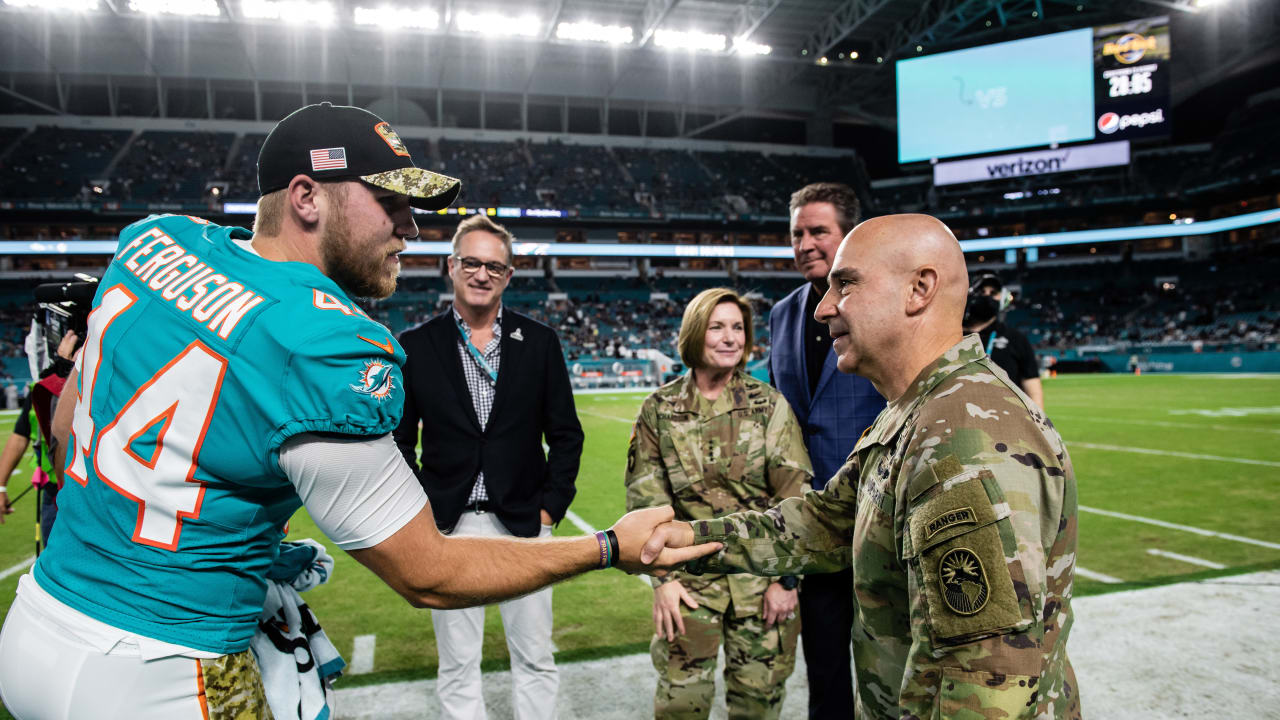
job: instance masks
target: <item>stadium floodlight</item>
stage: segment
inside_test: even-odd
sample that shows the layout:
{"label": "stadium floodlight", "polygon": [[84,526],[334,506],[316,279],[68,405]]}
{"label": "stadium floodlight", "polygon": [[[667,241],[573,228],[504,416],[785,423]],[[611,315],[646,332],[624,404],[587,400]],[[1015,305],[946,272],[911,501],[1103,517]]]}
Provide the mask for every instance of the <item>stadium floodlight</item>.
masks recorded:
{"label": "stadium floodlight", "polygon": [[622,45],[632,43],[636,34],[631,26],[603,25],[588,21],[581,22],[561,22],[556,29],[556,37],[562,40],[600,42],[615,45]]}
{"label": "stadium floodlight", "polygon": [[53,11],[63,11],[86,12],[98,10],[100,6],[99,0],[2,0],[5,6],[20,8],[41,9]]}
{"label": "stadium floodlight", "polygon": [[480,33],[493,36],[512,36],[535,37],[540,36],[542,22],[537,16],[526,14],[518,17],[495,12],[475,13],[463,11],[456,14],[455,25],[458,30],[465,32]]}
{"label": "stadium floodlight", "polygon": [[724,34],[706,33],[694,30],[680,31],[658,29],[654,36],[654,42],[656,46],[670,49],[699,50],[715,52],[723,52],[726,48],[728,40]]}
{"label": "stadium floodlight", "polygon": [[770,45],[753,42],[749,40],[746,36],[740,36],[734,40],[734,50],[740,55],[768,55],[773,51]]}
{"label": "stadium floodlight", "polygon": [[242,16],[249,18],[279,20],[284,22],[301,24],[305,23],[323,26],[331,26],[336,18],[333,4],[325,1],[289,0],[242,0],[241,7]]}
{"label": "stadium floodlight", "polygon": [[161,15],[196,16],[217,17],[221,15],[221,10],[215,0],[130,0],[129,7],[132,11],[148,15]]}
{"label": "stadium floodlight", "polygon": [[378,26],[389,30],[408,28],[434,30],[439,28],[439,13],[429,8],[416,8],[388,5],[384,4],[376,7],[356,6],[353,12],[353,20],[356,25]]}

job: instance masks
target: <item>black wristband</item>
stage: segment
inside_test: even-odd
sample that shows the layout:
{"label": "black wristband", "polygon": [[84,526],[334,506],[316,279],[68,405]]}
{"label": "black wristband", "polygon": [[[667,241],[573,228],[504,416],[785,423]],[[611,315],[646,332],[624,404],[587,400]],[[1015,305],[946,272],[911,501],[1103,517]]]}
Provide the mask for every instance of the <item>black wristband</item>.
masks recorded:
{"label": "black wristband", "polygon": [[799,584],[799,577],[792,575],[785,575],[778,578],[779,584],[786,590],[793,590],[797,588]]}
{"label": "black wristband", "polygon": [[619,551],[619,544],[618,539],[615,533],[612,529],[605,530],[610,546],[611,557],[612,559],[611,566],[616,566],[618,563],[620,558]]}

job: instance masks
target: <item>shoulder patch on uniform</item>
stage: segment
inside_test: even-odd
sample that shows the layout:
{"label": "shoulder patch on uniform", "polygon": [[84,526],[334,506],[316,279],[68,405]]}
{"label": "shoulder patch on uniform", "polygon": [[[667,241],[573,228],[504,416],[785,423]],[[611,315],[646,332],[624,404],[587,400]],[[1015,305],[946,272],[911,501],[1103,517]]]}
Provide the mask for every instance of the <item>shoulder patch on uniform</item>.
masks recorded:
{"label": "shoulder patch on uniform", "polygon": [[948,455],[932,465],[933,472],[938,482],[942,482],[964,472],[964,466],[955,455]]}
{"label": "shoulder patch on uniform", "polygon": [[363,368],[360,372],[358,383],[348,385],[350,389],[360,394],[369,396],[381,401],[389,398],[394,387],[393,365],[385,360],[377,359],[366,360]]}
{"label": "shoulder patch on uniform", "polygon": [[960,615],[974,615],[981,611],[986,605],[990,595],[990,588],[985,569],[978,555],[968,548],[958,547],[949,551],[939,560],[938,573],[941,596],[947,608]]}
{"label": "shoulder patch on uniform", "polygon": [[939,532],[953,526],[964,524],[973,524],[977,522],[973,507],[963,507],[951,510],[929,520],[926,525],[925,540],[930,539]]}
{"label": "shoulder patch on uniform", "polygon": [[931,488],[963,473],[965,468],[955,455],[948,455],[931,464],[925,471],[920,472],[910,480],[908,488],[908,500],[913,501]]}

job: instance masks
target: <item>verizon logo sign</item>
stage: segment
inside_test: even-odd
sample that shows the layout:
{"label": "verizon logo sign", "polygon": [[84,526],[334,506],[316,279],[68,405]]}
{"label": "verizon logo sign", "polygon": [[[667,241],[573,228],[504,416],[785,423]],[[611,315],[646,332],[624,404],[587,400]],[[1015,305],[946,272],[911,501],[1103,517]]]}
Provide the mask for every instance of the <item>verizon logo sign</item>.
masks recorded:
{"label": "verizon logo sign", "polygon": [[1130,159],[1129,141],[1119,141],[1051,150],[1011,154],[934,164],[934,185],[943,185],[1034,176],[1093,168],[1128,164]]}

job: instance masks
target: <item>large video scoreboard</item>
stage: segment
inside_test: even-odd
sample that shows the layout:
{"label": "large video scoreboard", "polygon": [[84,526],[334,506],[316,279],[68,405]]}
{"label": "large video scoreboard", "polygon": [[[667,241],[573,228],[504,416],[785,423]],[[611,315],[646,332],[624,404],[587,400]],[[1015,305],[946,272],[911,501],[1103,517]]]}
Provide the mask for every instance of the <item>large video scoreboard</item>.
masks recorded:
{"label": "large video scoreboard", "polygon": [[1169,135],[1171,131],[1170,104],[1171,90],[1169,25],[1166,17],[1146,19],[1129,23],[1094,28],[1093,39],[1095,76],[1094,81],[1094,106],[1098,135],[1108,140],[1134,139]]}
{"label": "large video scoreboard", "polygon": [[1168,17],[1155,17],[1118,24],[1076,30],[898,61],[897,74],[899,162],[903,163],[1085,141],[1134,139],[1166,135],[1171,131],[1169,59],[1170,50]]}

